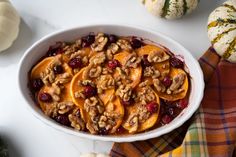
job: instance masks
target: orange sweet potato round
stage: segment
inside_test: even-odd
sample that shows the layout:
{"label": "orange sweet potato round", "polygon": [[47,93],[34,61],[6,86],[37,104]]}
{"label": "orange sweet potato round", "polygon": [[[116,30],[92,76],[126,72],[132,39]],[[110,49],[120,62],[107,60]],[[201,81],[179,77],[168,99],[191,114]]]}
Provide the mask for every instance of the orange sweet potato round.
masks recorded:
{"label": "orange sweet potato round", "polygon": [[182,69],[172,68],[171,69],[170,74],[169,74],[172,79],[175,75],[176,75],[181,73],[185,75],[184,83],[183,84],[180,88],[181,88],[185,89],[181,92],[176,94],[168,94],[165,92],[166,93],[161,92],[157,92],[158,96],[163,99],[170,101],[175,101],[181,99],[182,99],[186,96],[188,89],[188,78],[186,73]]}

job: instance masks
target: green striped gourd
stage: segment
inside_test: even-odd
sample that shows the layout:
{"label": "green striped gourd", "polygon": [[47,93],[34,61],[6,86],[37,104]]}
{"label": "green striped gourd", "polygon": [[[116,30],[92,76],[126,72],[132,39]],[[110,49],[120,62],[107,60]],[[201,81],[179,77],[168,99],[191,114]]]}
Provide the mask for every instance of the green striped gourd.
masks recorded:
{"label": "green striped gourd", "polygon": [[236,63],[236,0],[228,0],[220,6],[213,11],[210,15],[208,21],[208,36],[214,48],[218,54],[228,61]]}
{"label": "green striped gourd", "polygon": [[191,13],[197,6],[199,1],[200,0],[143,0],[143,3],[149,12],[156,16],[168,19],[174,19],[182,17],[183,15]]}

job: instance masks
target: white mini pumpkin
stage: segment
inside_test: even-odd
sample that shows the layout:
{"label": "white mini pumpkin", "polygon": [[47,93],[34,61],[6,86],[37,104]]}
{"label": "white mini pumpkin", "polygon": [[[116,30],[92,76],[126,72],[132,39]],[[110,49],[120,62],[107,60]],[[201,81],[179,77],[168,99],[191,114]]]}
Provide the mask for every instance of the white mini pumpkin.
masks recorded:
{"label": "white mini pumpkin", "polygon": [[143,0],[143,3],[149,12],[150,12],[156,16],[168,19],[174,19],[182,17],[183,15],[191,13],[197,7],[199,0]]}
{"label": "white mini pumpkin", "polygon": [[228,0],[220,6],[213,11],[210,15],[208,21],[208,36],[214,48],[218,54],[228,61],[236,63],[236,0]]}
{"label": "white mini pumpkin", "polygon": [[20,17],[15,9],[8,0],[0,0],[0,52],[10,47],[15,39],[17,38],[19,30],[20,18]]}

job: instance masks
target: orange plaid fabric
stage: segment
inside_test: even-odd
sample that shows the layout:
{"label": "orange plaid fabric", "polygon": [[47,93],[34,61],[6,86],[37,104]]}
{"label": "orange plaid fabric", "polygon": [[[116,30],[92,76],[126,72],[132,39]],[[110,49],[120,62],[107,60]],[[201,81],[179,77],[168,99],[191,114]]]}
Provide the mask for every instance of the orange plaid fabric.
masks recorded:
{"label": "orange plaid fabric", "polygon": [[164,157],[169,156],[180,157],[184,156],[191,157],[207,156],[216,157],[236,157],[236,84],[236,64],[230,63],[221,59],[212,48],[209,48],[199,60],[199,62],[203,71],[206,85],[204,96],[199,109],[192,118],[179,128],[167,134],[160,137],[148,140],[129,143],[114,143],[113,147],[110,153],[111,157],[138,157],[142,156],[147,157],[154,157],[159,156]]}

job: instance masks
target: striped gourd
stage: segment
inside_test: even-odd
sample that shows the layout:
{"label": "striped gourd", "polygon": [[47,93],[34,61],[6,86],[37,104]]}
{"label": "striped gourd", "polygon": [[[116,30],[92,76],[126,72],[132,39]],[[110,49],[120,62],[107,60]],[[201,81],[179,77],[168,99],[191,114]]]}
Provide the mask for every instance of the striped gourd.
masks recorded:
{"label": "striped gourd", "polygon": [[228,61],[236,63],[236,0],[228,0],[220,6],[213,11],[210,15],[208,21],[208,36],[214,48],[218,54]]}
{"label": "striped gourd", "polygon": [[156,16],[168,19],[174,19],[179,18],[186,14],[190,13],[197,7],[199,0],[143,0],[143,3],[149,12],[150,12]]}

